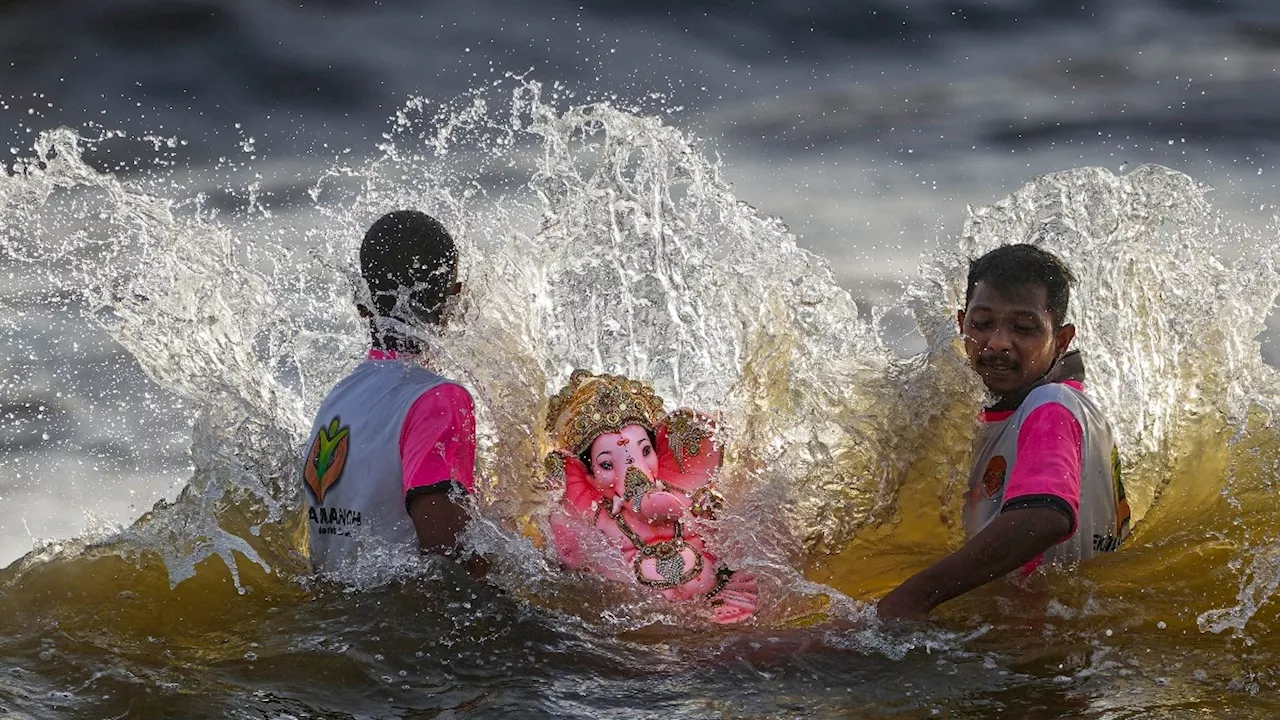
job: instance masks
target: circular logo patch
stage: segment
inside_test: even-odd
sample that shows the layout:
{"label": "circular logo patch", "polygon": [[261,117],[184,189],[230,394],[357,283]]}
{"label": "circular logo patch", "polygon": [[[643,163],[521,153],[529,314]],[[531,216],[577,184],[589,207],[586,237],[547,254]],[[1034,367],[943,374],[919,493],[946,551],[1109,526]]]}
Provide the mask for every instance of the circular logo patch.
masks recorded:
{"label": "circular logo patch", "polygon": [[988,462],[982,479],[981,490],[983,498],[988,499],[996,497],[1003,488],[1007,467],[1007,463],[1004,457],[997,455]]}

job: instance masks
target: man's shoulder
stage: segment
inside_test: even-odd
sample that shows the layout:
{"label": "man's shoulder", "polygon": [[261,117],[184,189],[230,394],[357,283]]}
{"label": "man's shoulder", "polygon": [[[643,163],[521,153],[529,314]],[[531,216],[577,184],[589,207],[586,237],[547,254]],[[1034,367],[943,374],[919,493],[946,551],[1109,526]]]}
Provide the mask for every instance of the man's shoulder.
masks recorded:
{"label": "man's shoulder", "polygon": [[1024,417],[1042,406],[1053,404],[1060,405],[1078,415],[1082,411],[1087,400],[1082,388],[1065,382],[1053,382],[1036,387],[1028,394],[1019,409]]}
{"label": "man's shoulder", "polygon": [[472,403],[472,396],[468,389],[456,381],[442,376],[436,376],[440,380],[423,393],[434,396],[448,398],[456,402],[463,402]]}
{"label": "man's shoulder", "polygon": [[1084,426],[1106,425],[1110,429],[1110,422],[1102,406],[1086,392],[1080,383],[1057,382],[1044,385],[1036,388],[1029,394],[1019,409],[1019,413],[1024,419],[1037,409],[1050,405],[1057,405],[1067,410]]}
{"label": "man's shoulder", "polygon": [[427,368],[412,362],[377,360],[366,360],[358,365],[333,388],[325,398],[325,404],[339,401],[350,402],[352,398],[380,398],[380,402],[395,404],[396,398],[411,405],[419,404],[425,398],[433,398],[453,405],[472,404],[470,393],[458,383]]}
{"label": "man's shoulder", "polygon": [[422,389],[418,394],[411,411],[412,415],[439,416],[456,416],[460,414],[471,415],[474,411],[474,401],[469,391],[458,382],[437,375],[435,382],[422,385]]}
{"label": "man's shoulder", "polygon": [[393,382],[420,387],[425,391],[441,385],[457,383],[451,379],[436,372],[418,363],[406,359],[392,360],[379,360],[371,359],[362,363],[353,371],[352,375],[364,374],[370,376],[380,377],[382,382]]}
{"label": "man's shoulder", "polygon": [[402,362],[399,365],[405,376],[417,382],[439,384],[451,382],[448,378],[435,372],[420,364],[407,362]]}

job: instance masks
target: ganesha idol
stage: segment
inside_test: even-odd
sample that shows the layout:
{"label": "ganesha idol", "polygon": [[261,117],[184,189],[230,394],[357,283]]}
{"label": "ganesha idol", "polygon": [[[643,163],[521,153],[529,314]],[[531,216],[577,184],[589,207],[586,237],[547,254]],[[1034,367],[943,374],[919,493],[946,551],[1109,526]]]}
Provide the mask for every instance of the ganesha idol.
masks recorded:
{"label": "ganesha idol", "polygon": [[[721,465],[722,451],[715,446],[713,422],[697,412],[684,409],[665,414],[662,401],[649,385],[622,377],[576,370],[567,385],[550,401],[546,428],[556,447],[545,459],[551,487],[563,487],[564,495],[549,521],[563,565],[570,569],[591,569],[615,580],[634,581],[674,602],[704,602],[713,621],[729,625],[747,619],[755,613],[758,588],[753,578],[725,567],[704,545],[704,520],[712,519],[724,501],[714,486]],[[601,532],[618,550],[628,570],[622,576],[606,567],[589,568],[582,533]]]}

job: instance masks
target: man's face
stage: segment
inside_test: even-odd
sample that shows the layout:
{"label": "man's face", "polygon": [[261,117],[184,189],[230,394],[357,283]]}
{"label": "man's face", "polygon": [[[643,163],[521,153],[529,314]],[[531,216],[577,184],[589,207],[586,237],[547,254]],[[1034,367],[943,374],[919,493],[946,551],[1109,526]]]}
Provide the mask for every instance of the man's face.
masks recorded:
{"label": "man's face", "polygon": [[1048,294],[1044,284],[1032,283],[1001,292],[980,281],[975,287],[968,307],[958,313],[957,319],[970,364],[993,394],[1003,396],[1017,392],[1040,380],[1060,355],[1066,351],[1075,334],[1074,326],[1065,325],[1055,330],[1053,320],[1048,310]]}

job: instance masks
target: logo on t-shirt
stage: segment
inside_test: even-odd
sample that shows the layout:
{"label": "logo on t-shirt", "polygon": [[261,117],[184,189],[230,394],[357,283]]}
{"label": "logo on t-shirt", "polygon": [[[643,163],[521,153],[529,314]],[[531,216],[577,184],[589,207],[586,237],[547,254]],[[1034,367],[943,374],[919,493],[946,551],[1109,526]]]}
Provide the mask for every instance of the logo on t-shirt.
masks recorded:
{"label": "logo on t-shirt", "polygon": [[326,491],[341,478],[349,452],[350,433],[349,426],[340,427],[340,418],[336,415],[326,427],[321,426],[309,451],[304,470],[305,481],[312,491],[318,502],[322,502]]}
{"label": "logo on t-shirt", "polygon": [[1007,462],[1003,456],[995,455],[988,463],[983,476],[981,486],[981,491],[983,499],[990,499],[996,497],[1004,486]]}

